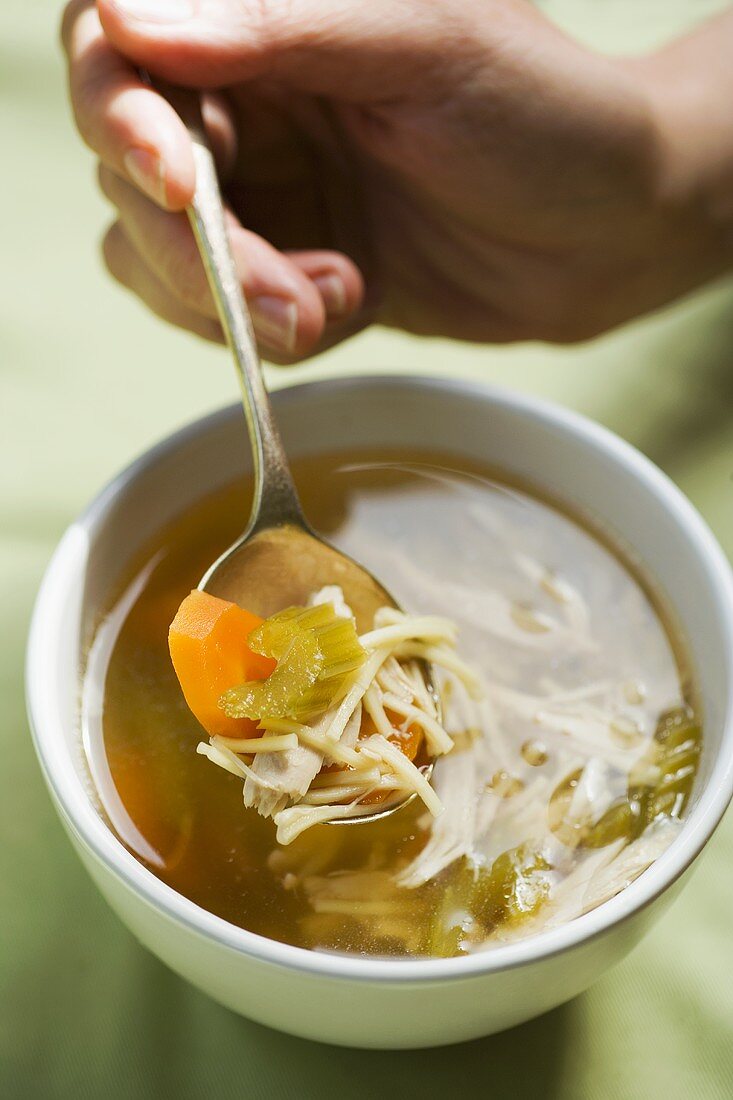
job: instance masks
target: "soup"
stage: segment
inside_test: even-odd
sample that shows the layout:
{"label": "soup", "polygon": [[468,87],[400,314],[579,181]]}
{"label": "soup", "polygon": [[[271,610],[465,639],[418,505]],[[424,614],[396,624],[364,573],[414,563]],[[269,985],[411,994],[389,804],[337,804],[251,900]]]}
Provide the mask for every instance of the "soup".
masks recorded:
{"label": "soup", "polygon": [[653,597],[630,563],[587,526],[529,491],[447,455],[353,453],[296,461],[294,471],[306,513],[316,528],[380,577],[410,613],[445,615],[458,625],[458,652],[482,677],[485,691],[475,699],[450,675],[439,677],[443,720],[455,747],[436,763],[432,783],[444,809],[433,818],[418,799],[369,824],[317,824],[285,845],[277,842],[274,823],[242,805],[242,781],[213,766],[195,750],[204,735],[181,693],[168,653],[167,632],[179,606],[209,564],[241,530],[248,489],[239,483],[202,502],[165,530],[135,566],[98,630],[88,656],[83,705],[83,734],[91,771],[104,812],[122,842],[160,879],[207,910],[263,936],[312,949],[399,957],[452,956],[491,947],[570,920],[617,893],[649,866],[674,838],[694,780],[700,748],[699,724],[689,671]]}

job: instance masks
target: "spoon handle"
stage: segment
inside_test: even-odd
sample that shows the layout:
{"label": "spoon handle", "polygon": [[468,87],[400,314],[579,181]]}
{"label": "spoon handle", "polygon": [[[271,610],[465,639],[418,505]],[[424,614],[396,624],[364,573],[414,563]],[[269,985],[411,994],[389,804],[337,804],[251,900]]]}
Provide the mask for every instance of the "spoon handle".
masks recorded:
{"label": "spoon handle", "polygon": [[192,202],[187,211],[205,268],[209,284],[223,330],[237,367],[254,462],[254,495],[247,533],[286,523],[307,528],[280,435],[273,417],[250,314],[245,301],[229,244],[222,200],[215,163],[203,123],[199,93],[154,81],[154,86],[172,105],[188,129],[192,142],[196,174],[196,188]]}

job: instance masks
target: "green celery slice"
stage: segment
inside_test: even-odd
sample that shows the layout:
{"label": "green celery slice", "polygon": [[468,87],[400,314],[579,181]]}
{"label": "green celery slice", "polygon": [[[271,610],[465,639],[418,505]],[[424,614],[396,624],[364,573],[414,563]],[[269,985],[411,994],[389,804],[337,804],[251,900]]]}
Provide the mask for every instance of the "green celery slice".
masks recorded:
{"label": "green celery slice", "polygon": [[311,608],[291,607],[270,617],[249,635],[248,645],[254,652],[274,658],[278,663],[271,676],[262,681],[250,681],[233,687],[223,694],[218,704],[229,717],[246,717],[252,720],[286,718],[303,721],[328,709],[343,697],[355,673],[366,660],[366,653],[358,640],[353,620],[338,618],[333,604],[322,604]]}

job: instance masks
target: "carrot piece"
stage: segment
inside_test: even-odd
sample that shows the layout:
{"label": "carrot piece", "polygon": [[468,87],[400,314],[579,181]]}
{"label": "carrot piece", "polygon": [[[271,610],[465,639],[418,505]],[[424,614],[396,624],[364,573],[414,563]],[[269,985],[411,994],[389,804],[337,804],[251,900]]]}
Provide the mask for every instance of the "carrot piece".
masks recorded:
{"label": "carrot piece", "polygon": [[260,735],[255,722],[245,718],[230,718],[218,707],[218,700],[225,691],[248,680],[261,680],[270,675],[277,664],[274,660],[252,652],[247,645],[248,635],[264,620],[232,603],[198,590],[194,590],[183,600],[169,629],[169,648],[172,662],[187,704],[200,723],[209,734],[241,738]]}
{"label": "carrot piece", "polygon": [[[387,739],[401,750],[410,761],[414,761],[417,755],[423,740],[423,731],[419,726],[413,723],[408,728],[405,733],[399,736],[394,734]],[[370,715],[364,710],[359,735],[360,740],[377,732],[376,727]],[[386,714],[394,726],[399,727],[400,717],[387,709]]]}
{"label": "carrot piece", "polygon": [[[422,744],[423,738],[423,730],[415,724],[411,724],[404,735],[399,736],[392,735],[387,739],[401,750],[410,761],[414,761]],[[376,805],[385,800],[392,792],[377,790],[359,800],[361,805]],[[360,733],[360,737],[366,737],[377,731],[370,716],[364,712]],[[387,711],[388,716],[395,723],[399,722],[399,717]],[[349,782],[347,776],[344,782]]]}
{"label": "carrot piece", "polygon": [[408,760],[413,761],[417,755],[423,739],[423,733],[420,727],[415,724],[411,724],[408,728],[405,734],[400,737],[393,736],[388,739],[396,745],[407,758]]}

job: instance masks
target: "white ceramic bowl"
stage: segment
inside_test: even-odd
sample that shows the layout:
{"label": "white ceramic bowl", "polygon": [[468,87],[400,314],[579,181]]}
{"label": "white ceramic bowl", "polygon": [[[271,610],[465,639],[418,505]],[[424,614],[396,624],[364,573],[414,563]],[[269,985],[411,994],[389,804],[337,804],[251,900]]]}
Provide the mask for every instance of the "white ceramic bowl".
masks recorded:
{"label": "white ceramic bowl", "polygon": [[686,636],[703,697],[705,732],[701,769],[683,830],[663,856],[620,895],[571,923],[522,942],[454,960],[389,961],[311,952],[257,936],[213,916],[159,881],[122,846],[97,812],[79,742],[79,672],[95,620],[106,596],[132,556],[165,521],[248,466],[241,414],[235,407],[199,421],[155,447],[113,481],[64,535],[45,574],[32,622],[27,661],[28,705],[36,748],[52,798],[81,859],[107,900],[140,941],[180,974],[230,1008],[263,1023],[308,1038],[355,1046],[410,1047],[444,1044],[489,1034],[531,1018],[575,996],[627,953],[675,895],[691,865],[715,829],[733,793],[733,586],[728,564],[706,525],[676,487],[642,455],[598,425],[544,402],[470,383],[384,377],[319,382],[277,392],[273,403],[291,456],[350,446],[431,445],[505,469],[600,517],[609,530],[634,550],[671,605]]}

